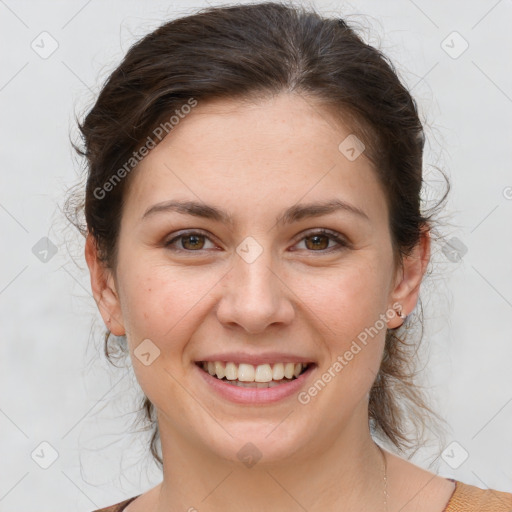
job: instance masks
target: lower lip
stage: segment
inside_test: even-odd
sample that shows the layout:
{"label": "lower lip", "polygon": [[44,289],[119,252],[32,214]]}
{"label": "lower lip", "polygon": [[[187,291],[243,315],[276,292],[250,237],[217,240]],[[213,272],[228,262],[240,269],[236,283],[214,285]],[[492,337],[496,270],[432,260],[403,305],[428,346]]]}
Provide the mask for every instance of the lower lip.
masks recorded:
{"label": "lower lip", "polygon": [[212,376],[197,365],[195,364],[197,370],[208,385],[217,393],[224,398],[236,403],[245,404],[264,404],[276,402],[298,393],[305,384],[311,375],[316,365],[312,364],[298,377],[292,381],[269,388],[246,388],[231,384]]}

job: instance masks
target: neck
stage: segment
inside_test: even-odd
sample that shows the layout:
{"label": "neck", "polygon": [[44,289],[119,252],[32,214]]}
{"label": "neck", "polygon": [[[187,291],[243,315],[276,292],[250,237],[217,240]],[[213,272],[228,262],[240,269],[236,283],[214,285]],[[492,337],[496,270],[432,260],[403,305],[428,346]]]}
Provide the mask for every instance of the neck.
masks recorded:
{"label": "neck", "polygon": [[[265,453],[255,465],[245,465],[239,461],[228,460],[199,445],[184,432],[178,432],[170,428],[163,418],[159,418],[159,423],[164,464],[164,478],[159,490],[158,505],[154,510],[161,512],[176,510],[210,512],[222,510],[226,512],[299,509],[315,512],[330,510],[344,511],[362,510],[385,511],[384,500],[384,460],[380,450],[371,437],[367,422],[361,423],[355,414],[342,432],[333,430],[321,439],[314,439],[306,446],[299,448],[287,457],[265,462]],[[240,446],[251,440],[242,440]]]}

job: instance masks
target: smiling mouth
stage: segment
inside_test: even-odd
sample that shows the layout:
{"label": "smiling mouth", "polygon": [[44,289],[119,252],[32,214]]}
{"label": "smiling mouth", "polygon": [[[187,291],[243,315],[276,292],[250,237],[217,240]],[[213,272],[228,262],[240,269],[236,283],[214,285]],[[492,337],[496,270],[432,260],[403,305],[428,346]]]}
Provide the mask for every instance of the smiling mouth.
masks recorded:
{"label": "smiling mouth", "polygon": [[297,379],[301,375],[307,371],[307,369],[313,367],[315,363],[280,363],[255,365],[242,363],[238,364],[232,362],[210,361],[197,361],[196,365],[211,376],[232,385],[248,388],[269,388],[285,384]]}

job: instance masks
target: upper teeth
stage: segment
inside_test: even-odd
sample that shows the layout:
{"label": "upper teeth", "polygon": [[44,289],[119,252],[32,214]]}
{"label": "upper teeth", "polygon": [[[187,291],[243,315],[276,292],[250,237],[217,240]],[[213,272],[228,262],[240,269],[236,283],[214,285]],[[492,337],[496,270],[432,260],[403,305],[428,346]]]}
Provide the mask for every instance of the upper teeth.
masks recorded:
{"label": "upper teeth", "polygon": [[247,364],[243,363],[238,365],[232,362],[227,363],[216,361],[202,362],[203,369],[213,376],[215,375],[220,379],[225,378],[228,380],[238,380],[244,382],[269,382],[273,380],[281,380],[284,378],[290,379],[294,377],[298,377],[304,368],[307,368],[307,364],[299,363],[276,363],[271,366],[270,364],[263,364],[255,366],[251,364]]}

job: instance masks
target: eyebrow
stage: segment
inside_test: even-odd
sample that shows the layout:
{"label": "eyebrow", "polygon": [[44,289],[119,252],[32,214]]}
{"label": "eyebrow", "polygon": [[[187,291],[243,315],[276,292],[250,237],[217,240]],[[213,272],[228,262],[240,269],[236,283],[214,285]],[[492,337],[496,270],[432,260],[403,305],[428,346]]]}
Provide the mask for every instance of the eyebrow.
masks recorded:
{"label": "eyebrow", "polygon": [[[305,218],[322,216],[339,211],[343,211],[354,214],[368,221],[369,217],[364,211],[355,206],[338,199],[334,199],[329,201],[316,203],[298,204],[292,206],[287,209],[276,218],[276,224],[290,224]],[[230,226],[234,226],[234,219],[229,213],[212,206],[203,203],[192,201],[185,201],[171,200],[153,205],[146,210],[141,219],[141,221],[158,213],[170,212],[174,212],[212,220],[226,224]]]}

